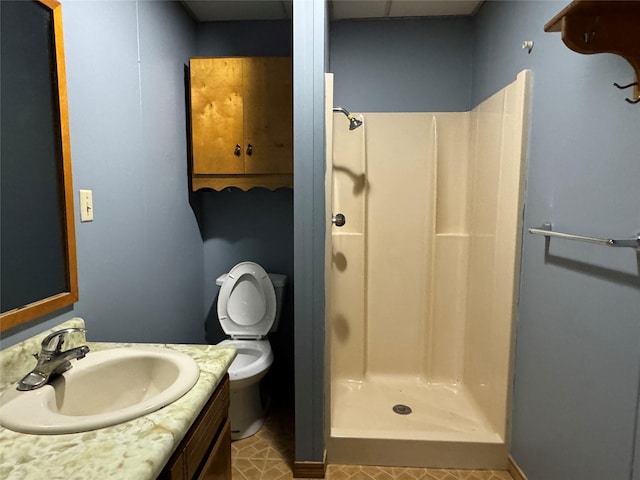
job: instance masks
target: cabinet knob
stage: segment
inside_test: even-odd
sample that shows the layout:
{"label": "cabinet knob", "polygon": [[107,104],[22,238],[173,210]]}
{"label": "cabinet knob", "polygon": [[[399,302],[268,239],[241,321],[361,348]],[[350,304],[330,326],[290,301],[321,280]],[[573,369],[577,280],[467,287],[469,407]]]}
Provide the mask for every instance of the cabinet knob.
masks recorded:
{"label": "cabinet knob", "polygon": [[248,144],[247,147],[246,154],[249,156],[251,156],[253,152],[253,149],[252,144]]}
{"label": "cabinet knob", "polygon": [[238,144],[236,144],[234,151],[234,155],[236,156],[240,156],[241,154],[241,146]]}

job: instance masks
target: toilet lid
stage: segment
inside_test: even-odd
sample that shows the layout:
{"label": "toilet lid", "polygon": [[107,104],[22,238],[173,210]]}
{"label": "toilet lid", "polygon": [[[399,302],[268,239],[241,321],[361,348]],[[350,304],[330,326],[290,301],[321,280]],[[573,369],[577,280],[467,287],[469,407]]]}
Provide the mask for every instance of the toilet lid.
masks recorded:
{"label": "toilet lid", "polygon": [[225,333],[233,338],[260,338],[266,335],[272,327],[276,312],[276,300],[274,287],[268,275],[261,266],[253,262],[241,262],[232,268],[223,284],[219,293],[217,311],[220,324]]}

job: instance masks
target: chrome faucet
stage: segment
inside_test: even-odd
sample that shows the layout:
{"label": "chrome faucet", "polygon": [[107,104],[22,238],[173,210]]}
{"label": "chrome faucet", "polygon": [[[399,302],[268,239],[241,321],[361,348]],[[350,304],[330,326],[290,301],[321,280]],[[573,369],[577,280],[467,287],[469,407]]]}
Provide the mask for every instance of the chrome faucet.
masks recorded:
{"label": "chrome faucet", "polygon": [[41,342],[41,352],[33,355],[37,360],[37,364],[33,370],[29,373],[18,383],[17,390],[24,391],[33,390],[41,387],[49,382],[50,378],[60,374],[66,371],[72,367],[70,360],[84,358],[89,351],[89,346],[81,346],[65,351],[61,351],[63,345],[67,334],[73,332],[84,332],[86,329],[78,328],[68,328],[51,333]]}

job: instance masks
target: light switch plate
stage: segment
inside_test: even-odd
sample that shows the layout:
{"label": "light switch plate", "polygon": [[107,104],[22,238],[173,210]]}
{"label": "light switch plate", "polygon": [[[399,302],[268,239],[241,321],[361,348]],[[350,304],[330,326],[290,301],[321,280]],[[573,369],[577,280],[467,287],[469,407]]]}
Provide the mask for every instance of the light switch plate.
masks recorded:
{"label": "light switch plate", "polygon": [[80,198],[80,213],[82,222],[89,222],[93,221],[94,217],[93,206],[92,194],[92,190],[83,190],[79,190]]}

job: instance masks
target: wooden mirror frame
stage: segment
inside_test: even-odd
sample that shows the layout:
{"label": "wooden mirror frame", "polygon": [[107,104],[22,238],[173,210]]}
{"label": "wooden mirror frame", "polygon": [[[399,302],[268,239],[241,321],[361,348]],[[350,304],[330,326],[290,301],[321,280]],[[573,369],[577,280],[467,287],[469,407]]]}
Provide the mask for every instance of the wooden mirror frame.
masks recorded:
{"label": "wooden mirror frame", "polygon": [[72,172],[71,161],[66,77],[63,36],[61,4],[55,0],[34,0],[51,11],[53,24],[53,35],[55,54],[60,127],[59,131],[61,148],[61,180],[63,189],[62,200],[62,211],[65,240],[66,268],[66,277],[68,290],[0,314],[0,331],[4,331],[25,323],[74,303],[78,300],[78,287],[73,195]]}

